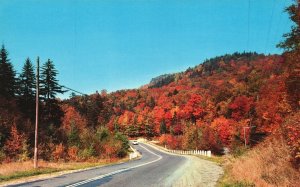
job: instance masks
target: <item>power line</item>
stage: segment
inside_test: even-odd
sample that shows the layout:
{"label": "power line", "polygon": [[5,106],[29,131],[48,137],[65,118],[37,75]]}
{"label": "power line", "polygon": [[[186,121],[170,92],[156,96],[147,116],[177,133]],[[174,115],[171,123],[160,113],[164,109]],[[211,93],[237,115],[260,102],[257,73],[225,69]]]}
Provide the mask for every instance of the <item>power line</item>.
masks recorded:
{"label": "power line", "polygon": [[273,0],[273,4],[272,9],[271,16],[268,29],[267,33],[267,37],[265,47],[265,54],[267,52],[267,48],[269,43],[269,37],[270,39],[269,35],[270,36],[272,24],[274,12],[275,5],[275,1],[277,0]]}
{"label": "power line", "polygon": [[248,51],[250,51],[249,47],[250,39],[250,7],[251,9],[250,4],[250,0],[248,0],[248,26],[247,41],[247,47]]}
{"label": "power line", "polygon": [[65,88],[69,91],[74,91],[72,92],[78,93],[85,96],[89,95],[76,90],[63,85],[59,85],[64,88]]}

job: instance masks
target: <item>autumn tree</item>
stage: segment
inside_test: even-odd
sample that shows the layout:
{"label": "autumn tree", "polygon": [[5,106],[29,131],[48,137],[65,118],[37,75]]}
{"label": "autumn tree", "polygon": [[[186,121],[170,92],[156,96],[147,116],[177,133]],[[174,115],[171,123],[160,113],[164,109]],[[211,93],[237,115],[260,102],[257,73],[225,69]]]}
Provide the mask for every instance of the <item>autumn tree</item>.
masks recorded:
{"label": "autumn tree", "polygon": [[6,151],[6,155],[8,155],[10,159],[14,159],[15,158],[23,153],[24,154],[28,153],[27,147],[28,148],[26,139],[25,134],[19,132],[15,124],[11,127],[10,137],[6,142],[4,146],[4,150]]}
{"label": "autumn tree", "polygon": [[299,75],[300,67],[300,3],[298,0],[298,5],[294,4],[286,8],[286,13],[287,11],[289,15],[292,22],[294,22],[294,23],[291,28],[291,32],[285,34],[282,36],[286,39],[276,46],[282,48],[286,51],[283,55],[285,59],[285,63],[289,73],[289,75],[286,80],[287,93],[290,94],[288,98],[291,105],[294,109],[299,109],[300,107],[300,73]]}
{"label": "autumn tree", "polygon": [[86,128],[87,124],[86,119],[81,115],[80,114],[75,108],[75,107],[68,105],[64,104],[66,105],[62,105],[61,107],[64,113],[64,115],[62,119],[62,127],[65,132],[69,132],[72,128],[72,125],[78,129],[79,131],[83,131]]}
{"label": "autumn tree", "polygon": [[103,100],[100,94],[98,93],[96,93],[92,95],[88,98],[88,100],[86,104],[86,114],[88,126],[93,127],[91,128],[96,128],[97,124],[98,124],[98,120],[100,112],[103,108]]}
{"label": "autumn tree", "polygon": [[229,107],[232,111],[231,115],[232,117],[233,118],[238,121],[244,118],[248,118],[250,115],[250,110],[253,105],[253,98],[249,98],[245,96],[239,96],[234,99],[234,100],[229,106]]}
{"label": "autumn tree", "polygon": [[202,97],[200,95],[196,94],[192,94],[190,98],[183,109],[183,112],[185,116],[185,118],[191,120],[195,125],[197,120],[197,118],[198,120],[201,116],[203,112],[203,108],[201,104],[202,104]]}
{"label": "autumn tree", "polygon": [[224,145],[229,145],[233,135],[233,131],[234,125],[233,127],[234,123],[233,120],[226,119],[226,118],[222,116],[218,118],[215,118],[211,125],[212,129],[214,129],[217,133],[219,137],[223,144]]}

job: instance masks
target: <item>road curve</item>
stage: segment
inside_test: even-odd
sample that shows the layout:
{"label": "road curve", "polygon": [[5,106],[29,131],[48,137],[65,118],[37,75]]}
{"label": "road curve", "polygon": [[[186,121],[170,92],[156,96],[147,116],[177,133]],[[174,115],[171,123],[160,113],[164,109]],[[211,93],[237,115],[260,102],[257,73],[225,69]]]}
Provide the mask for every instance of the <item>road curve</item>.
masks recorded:
{"label": "road curve", "polygon": [[142,143],[138,145],[133,145],[134,148],[140,152],[142,156],[140,159],[114,165],[107,166],[99,168],[67,174],[52,178],[40,180],[28,183],[19,184],[14,186],[46,186],[67,186],[71,187],[80,186],[114,186],[118,187],[153,186],[171,186],[176,181],[180,174],[179,170],[182,170],[184,166],[187,162],[187,158],[182,156],[171,155],[152,148],[152,147]]}

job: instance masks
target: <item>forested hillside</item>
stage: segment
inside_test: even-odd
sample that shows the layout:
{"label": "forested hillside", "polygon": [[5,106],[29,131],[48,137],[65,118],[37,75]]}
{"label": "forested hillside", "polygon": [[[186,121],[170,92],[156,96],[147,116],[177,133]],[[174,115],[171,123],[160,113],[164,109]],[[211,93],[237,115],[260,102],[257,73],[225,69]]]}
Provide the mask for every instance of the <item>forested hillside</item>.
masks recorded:
{"label": "forested hillside", "polygon": [[[161,77],[143,88],[130,90],[122,90],[108,94],[104,91],[87,96],[75,96],[63,101],[56,99],[54,94],[64,92],[55,77],[57,73],[52,62],[48,60],[43,66],[41,79],[41,101],[40,156],[45,159],[55,159],[64,158],[77,159],[103,155],[98,153],[114,154],[118,156],[125,155],[126,139],[122,134],[132,137],[158,138],[164,144],[173,149],[198,149],[211,150],[216,154],[222,154],[225,147],[235,151],[244,146],[245,142],[249,146],[254,145],[264,139],[268,135],[277,131],[284,131],[291,144],[299,138],[299,130],[298,126],[287,123],[287,119],[299,119],[298,108],[299,94],[292,90],[299,88],[294,83],[289,88],[289,82],[291,78],[290,69],[286,62],[286,56],[274,55],[266,56],[254,53],[235,53],[210,59],[199,65],[183,72]],[[11,88],[6,90],[2,90],[1,115],[1,131],[2,159],[25,157],[30,157],[33,143],[34,121],[34,82],[35,78],[32,64],[27,58],[22,72]],[[2,55],[7,53],[2,46]],[[11,64],[7,61],[8,67],[12,68]],[[294,154],[300,153],[296,148]],[[67,149],[68,155],[64,155]],[[108,138],[105,143],[101,142]]]}
{"label": "forested hillside", "polygon": [[[124,90],[108,93],[104,90],[88,96],[77,96],[73,94],[70,99],[60,100],[56,98],[56,94],[64,92],[64,88],[56,80],[57,72],[52,61],[48,60],[42,65],[41,74],[41,88],[40,103],[41,109],[39,135],[39,157],[48,160],[86,160],[92,158],[112,158],[125,156],[128,148],[128,141],[126,137],[138,137],[157,138],[161,143],[172,149],[195,149],[212,150],[214,154],[223,154],[226,147],[230,152],[237,152],[244,146],[250,147],[256,145],[270,135],[278,134],[284,136],[289,146],[294,165],[298,168],[300,161],[300,129],[299,96],[300,92],[299,65],[300,56],[299,43],[299,25],[297,25],[279,46],[286,50],[282,55],[266,55],[249,52],[229,54],[213,58],[183,72],[165,75],[155,78],[149,84],[138,89]],[[34,68],[29,59],[25,61],[24,68],[20,74],[16,74],[6,49],[2,45],[0,63],[0,161],[25,160],[32,157],[34,136],[35,76]],[[296,9],[292,7],[288,9],[293,21],[297,24]]]}
{"label": "forested hillside", "polygon": [[[59,93],[64,93],[66,90],[59,83],[57,79],[57,71],[52,61],[49,58],[42,66],[40,71],[39,118],[38,140],[39,144],[38,155],[40,159],[57,161],[58,160],[82,161],[89,160],[95,160],[105,158],[109,159],[126,156],[129,147],[127,138],[123,134],[116,132],[110,132],[105,126],[101,126],[97,123],[97,119],[100,115],[99,111],[103,106],[103,101],[96,98],[95,102],[90,100],[93,96],[89,97],[89,105],[82,111],[76,110],[55,96]],[[29,160],[33,155],[35,124],[35,99],[36,91],[35,87],[36,77],[33,64],[30,59],[26,59],[21,73],[16,73],[9,59],[9,55],[4,45],[1,47],[0,66],[0,162],[23,161]],[[80,116],[85,110],[89,114],[86,116]]]}

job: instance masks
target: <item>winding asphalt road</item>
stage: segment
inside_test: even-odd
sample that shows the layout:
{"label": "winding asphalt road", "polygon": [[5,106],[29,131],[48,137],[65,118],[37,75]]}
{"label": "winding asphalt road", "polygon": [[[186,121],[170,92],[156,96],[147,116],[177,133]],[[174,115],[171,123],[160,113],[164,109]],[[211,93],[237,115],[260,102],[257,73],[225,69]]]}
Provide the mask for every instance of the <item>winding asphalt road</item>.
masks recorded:
{"label": "winding asphalt road", "polygon": [[99,186],[122,187],[161,186],[172,186],[178,177],[178,170],[182,170],[183,165],[188,161],[185,157],[167,154],[157,150],[143,143],[139,143],[139,145],[133,145],[134,148],[139,151],[142,155],[141,159],[131,161],[119,164],[107,166],[99,168],[67,174],[52,178],[26,183],[15,185],[16,186],[35,186],[33,187],[42,186],[66,186],[70,187],[83,186]]}

